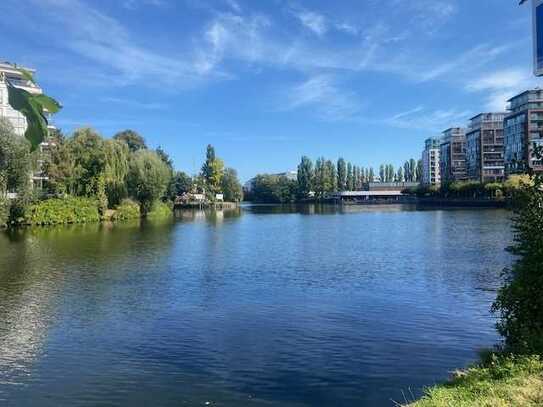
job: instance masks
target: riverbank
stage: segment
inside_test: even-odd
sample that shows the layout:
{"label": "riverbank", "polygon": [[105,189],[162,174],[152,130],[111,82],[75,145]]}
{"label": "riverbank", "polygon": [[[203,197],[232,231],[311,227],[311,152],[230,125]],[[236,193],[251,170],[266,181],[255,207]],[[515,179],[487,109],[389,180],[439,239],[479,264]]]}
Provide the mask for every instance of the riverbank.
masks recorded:
{"label": "riverbank", "polygon": [[[80,197],[68,197],[62,198],[51,198],[31,204],[26,208],[22,212],[20,216],[10,222],[0,226],[9,227],[41,226],[79,224],[122,221],[127,220],[138,219],[143,217],[138,203],[128,199],[124,200],[114,209],[100,210],[100,204],[97,199]],[[144,217],[151,218],[161,218],[169,216],[173,216],[173,209],[172,205],[161,201],[157,201],[153,203],[151,211]]]}
{"label": "riverbank", "polygon": [[408,405],[412,407],[444,407],[453,406],[457,407],[480,406],[496,407],[503,406],[543,406],[543,362],[540,357],[502,356],[491,355],[483,362],[466,370],[455,372],[452,379],[448,382],[427,389],[424,395],[420,400]]}

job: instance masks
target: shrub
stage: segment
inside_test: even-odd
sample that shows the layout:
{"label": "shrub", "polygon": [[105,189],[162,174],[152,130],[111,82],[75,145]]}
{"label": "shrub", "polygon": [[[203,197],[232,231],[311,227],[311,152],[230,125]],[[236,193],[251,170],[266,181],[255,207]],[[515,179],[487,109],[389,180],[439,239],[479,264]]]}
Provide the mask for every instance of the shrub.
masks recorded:
{"label": "shrub", "polygon": [[514,222],[515,244],[508,250],[518,257],[511,270],[507,270],[507,280],[505,284],[500,290],[493,308],[500,316],[498,327],[499,332],[504,336],[506,348],[511,351],[518,353],[537,354],[543,355],[543,210],[543,193],[541,187],[543,180],[537,177],[533,186],[525,185],[522,190],[522,199],[518,200],[518,205]]}
{"label": "shrub", "polygon": [[29,225],[49,225],[62,224],[81,223],[98,222],[101,220],[97,201],[95,199],[78,197],[69,197],[65,198],[55,198],[49,199],[30,205],[25,212],[24,219],[20,222]]}
{"label": "shrub", "polygon": [[153,203],[151,211],[147,214],[148,219],[149,218],[158,218],[171,217],[173,214],[172,209],[172,205],[167,203],[162,202],[157,200]]}
{"label": "shrub", "polygon": [[151,211],[153,203],[165,193],[171,178],[171,173],[170,169],[154,151],[146,150],[138,150],[133,156],[130,164],[128,176],[128,184],[130,193],[140,204],[141,216],[145,216]]}
{"label": "shrub", "polygon": [[119,220],[123,220],[136,219],[141,217],[140,209],[139,205],[135,202],[129,199],[125,199],[117,206],[113,215],[112,216],[111,220],[115,221]]}
{"label": "shrub", "polygon": [[10,210],[9,205],[9,201],[5,198],[0,197],[0,228],[2,227],[6,227],[8,223],[9,219],[9,214]]}

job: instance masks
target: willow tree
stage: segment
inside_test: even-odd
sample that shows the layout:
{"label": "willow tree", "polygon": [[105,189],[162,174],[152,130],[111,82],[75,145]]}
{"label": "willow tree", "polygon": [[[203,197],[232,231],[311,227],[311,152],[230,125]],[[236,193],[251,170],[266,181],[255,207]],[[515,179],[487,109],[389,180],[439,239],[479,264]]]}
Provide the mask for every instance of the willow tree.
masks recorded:
{"label": "willow tree", "polygon": [[[30,143],[32,152],[49,136],[47,113],[53,114],[58,112],[62,106],[54,99],[44,94],[37,94],[31,93],[17,86],[11,81],[7,75],[2,74],[0,78],[6,84],[8,92],[8,102],[13,109],[21,113],[26,118],[27,126],[25,133],[25,137]],[[18,69],[24,79],[36,85],[32,73],[23,69]]]}
{"label": "willow tree", "polygon": [[151,150],[141,149],[133,154],[130,164],[128,175],[128,185],[130,194],[140,203],[140,210],[142,215],[145,216],[152,210],[153,203],[163,196],[166,191],[170,181],[171,173],[169,168],[162,160],[157,153]]}
{"label": "willow tree", "polygon": [[129,148],[127,144],[123,142],[115,140],[107,140],[104,142],[105,162],[104,173],[105,191],[107,195],[109,207],[113,207],[119,204],[123,198],[127,197],[127,179],[129,168]]}

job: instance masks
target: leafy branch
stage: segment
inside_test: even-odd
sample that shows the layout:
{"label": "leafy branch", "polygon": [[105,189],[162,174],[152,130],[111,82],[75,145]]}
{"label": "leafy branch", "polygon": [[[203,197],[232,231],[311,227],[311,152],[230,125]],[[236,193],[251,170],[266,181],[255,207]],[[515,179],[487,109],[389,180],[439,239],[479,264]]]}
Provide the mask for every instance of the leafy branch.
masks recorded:
{"label": "leafy branch", "polygon": [[[13,109],[19,112],[26,118],[27,124],[27,128],[25,132],[25,137],[31,144],[31,151],[36,150],[40,143],[44,141],[48,135],[48,120],[45,112],[53,114],[58,112],[63,107],[56,100],[44,94],[33,94],[14,85],[4,73],[3,78],[7,86],[8,94],[8,102]],[[23,78],[28,81],[36,85],[33,74],[23,69],[19,69]]]}

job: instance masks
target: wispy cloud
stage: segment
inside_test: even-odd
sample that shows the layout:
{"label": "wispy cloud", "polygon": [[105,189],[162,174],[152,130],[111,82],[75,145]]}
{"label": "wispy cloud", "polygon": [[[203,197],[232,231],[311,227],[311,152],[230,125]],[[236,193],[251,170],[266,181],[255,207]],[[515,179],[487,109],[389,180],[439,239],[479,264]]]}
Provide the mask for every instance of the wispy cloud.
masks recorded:
{"label": "wispy cloud", "polygon": [[128,99],[112,97],[102,97],[101,101],[110,104],[121,105],[138,109],[145,110],[164,110],[168,108],[167,104],[148,102],[143,102],[132,99]]}
{"label": "wispy cloud", "polygon": [[417,73],[413,72],[414,77],[420,82],[424,82],[441,78],[447,75],[457,75],[478,69],[494,60],[499,56],[503,54],[508,50],[512,48],[513,44],[507,44],[495,46],[490,44],[480,44],[456,56],[452,56],[447,57],[447,61],[425,70],[422,70]]}
{"label": "wispy cloud", "polygon": [[301,12],[296,12],[295,15],[305,27],[314,33],[320,36],[324,35],[328,30],[328,24],[326,19],[323,15],[313,11],[305,10],[299,11]]}
{"label": "wispy cloud", "polygon": [[398,113],[391,117],[384,120],[385,124],[395,127],[407,129],[412,129],[439,132],[447,128],[459,125],[463,125],[467,119],[471,116],[471,112],[467,110],[450,109],[444,110],[432,110],[428,109],[423,106],[418,106],[410,110]]}
{"label": "wispy cloud", "polygon": [[466,90],[470,92],[485,92],[486,96],[485,110],[490,111],[504,111],[506,108],[506,101],[516,94],[529,88],[537,86],[538,82],[528,70],[520,68],[511,68],[488,73],[483,75],[469,82],[466,86]]}
{"label": "wispy cloud", "polygon": [[[115,73],[106,78],[113,84],[126,84],[136,82],[142,82],[152,86],[165,84],[177,87],[191,86],[201,80],[204,75],[209,76],[211,72],[202,72],[197,62],[196,54],[192,52],[177,55],[156,50],[139,44],[121,22],[95,9],[79,0],[32,0],[33,6],[26,10],[30,16],[32,12],[39,10],[42,23],[33,27],[41,34],[47,35],[49,43],[63,48],[110,69]],[[147,3],[160,4],[163,0],[146,0]],[[62,30],[49,30],[50,26],[62,26]]]}
{"label": "wispy cloud", "polygon": [[307,79],[307,80],[292,87],[285,93],[286,104],[282,105],[284,110],[294,110],[304,108],[308,108],[315,109],[322,118],[328,120],[341,120],[351,118],[360,112],[362,105],[354,93],[340,89],[335,78],[329,75],[318,75]]}
{"label": "wispy cloud", "polygon": [[168,3],[164,0],[123,0],[122,2],[122,6],[127,9],[132,10],[138,9],[138,8],[146,6],[160,7],[164,7]]}

